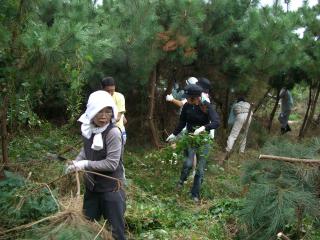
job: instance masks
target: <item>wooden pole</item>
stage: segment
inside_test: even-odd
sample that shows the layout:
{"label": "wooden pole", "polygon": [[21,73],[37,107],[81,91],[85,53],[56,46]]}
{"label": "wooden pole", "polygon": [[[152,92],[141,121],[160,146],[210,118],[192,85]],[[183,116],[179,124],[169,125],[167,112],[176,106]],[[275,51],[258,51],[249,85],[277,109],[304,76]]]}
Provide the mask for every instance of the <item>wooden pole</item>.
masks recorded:
{"label": "wooden pole", "polygon": [[310,159],[303,159],[287,157],[278,156],[270,155],[261,155],[260,154],[259,159],[264,160],[272,160],[283,161],[295,163],[313,164],[320,164],[320,160]]}

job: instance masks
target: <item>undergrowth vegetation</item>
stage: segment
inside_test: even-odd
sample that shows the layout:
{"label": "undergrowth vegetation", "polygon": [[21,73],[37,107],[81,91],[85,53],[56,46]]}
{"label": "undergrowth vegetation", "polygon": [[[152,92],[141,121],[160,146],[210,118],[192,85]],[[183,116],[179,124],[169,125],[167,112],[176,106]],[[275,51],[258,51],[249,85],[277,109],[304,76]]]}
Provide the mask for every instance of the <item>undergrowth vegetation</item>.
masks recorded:
{"label": "undergrowth vegetation", "polygon": [[[219,240],[236,239],[276,239],[277,232],[282,231],[293,239],[319,239],[319,188],[319,177],[318,168],[282,162],[257,160],[258,152],[250,149],[245,155],[233,154],[224,169],[219,166],[216,159],[218,154],[217,147],[213,146],[208,160],[201,192],[201,204],[194,204],[189,193],[193,180],[191,175],[181,191],[176,190],[183,160],[182,147],[178,145],[168,145],[159,150],[148,150],[127,145],[124,159],[127,180],[126,185],[127,199],[126,222],[128,239],[215,239]],[[0,182],[0,222],[3,229],[8,229],[46,217],[59,212],[56,201],[70,197],[71,192],[75,193],[75,183],[73,175],[54,182],[50,182],[64,175],[65,159],[74,159],[81,145],[79,145],[80,136],[65,128],[55,128],[47,124],[45,130],[33,133],[27,131],[22,133],[10,142],[10,163],[8,179]],[[300,143],[279,137],[267,139],[260,153],[292,157],[317,158],[319,154],[319,138],[313,138]],[[86,229],[86,222],[78,230],[81,234],[76,235],[77,229],[71,224],[56,232],[61,223],[53,226],[47,223],[32,226],[32,231],[23,231],[19,233],[20,239],[44,239],[50,235],[57,239],[76,239],[80,236],[96,236],[92,229]],[[39,183],[48,183],[52,191],[45,187],[31,195],[33,189],[43,186]]]}

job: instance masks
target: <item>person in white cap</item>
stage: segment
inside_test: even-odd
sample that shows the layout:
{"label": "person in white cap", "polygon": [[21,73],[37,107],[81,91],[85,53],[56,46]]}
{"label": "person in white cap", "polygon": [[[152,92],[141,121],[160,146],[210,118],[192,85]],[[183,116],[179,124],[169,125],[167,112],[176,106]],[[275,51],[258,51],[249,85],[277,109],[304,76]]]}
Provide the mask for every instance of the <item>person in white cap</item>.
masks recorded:
{"label": "person in white cap", "polygon": [[122,240],[125,239],[124,229],[125,229],[124,213],[126,208],[125,197],[125,193],[122,187],[118,188],[118,184],[123,185],[124,175],[124,168],[122,159],[123,147],[120,130],[114,124],[118,113],[114,102],[110,94],[105,91],[101,90],[92,93],[89,97],[86,110],[84,114],[78,119],[82,124],[81,129],[84,145],[77,157],[67,168],[67,172],[71,172],[79,170],[86,170],[108,176],[105,177],[91,173],[85,172],[84,176],[85,188],[83,207],[84,213],[87,218],[91,220],[99,220],[101,216],[108,220],[111,226],[113,238]]}
{"label": "person in white cap", "polygon": [[[182,108],[182,107],[187,101],[186,97],[181,100],[175,99],[172,94],[170,94],[166,96],[166,101],[171,102],[177,106],[181,108]],[[186,81],[186,85],[195,84],[198,82],[198,79],[194,77],[189,77]]]}

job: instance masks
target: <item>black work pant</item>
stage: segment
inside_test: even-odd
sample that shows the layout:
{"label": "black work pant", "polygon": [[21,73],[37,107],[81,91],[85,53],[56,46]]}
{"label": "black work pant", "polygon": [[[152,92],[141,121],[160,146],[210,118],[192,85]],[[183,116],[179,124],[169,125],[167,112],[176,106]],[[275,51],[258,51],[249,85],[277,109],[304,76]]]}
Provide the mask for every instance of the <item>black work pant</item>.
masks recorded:
{"label": "black work pant", "polygon": [[116,192],[92,192],[87,189],[84,195],[84,199],[83,208],[85,216],[91,220],[91,221],[100,219],[101,215],[106,219],[107,219],[111,226],[112,234],[115,239],[122,240],[126,240],[124,232],[125,228],[124,214],[126,209],[126,205],[125,198],[126,198],[125,193],[122,189]]}

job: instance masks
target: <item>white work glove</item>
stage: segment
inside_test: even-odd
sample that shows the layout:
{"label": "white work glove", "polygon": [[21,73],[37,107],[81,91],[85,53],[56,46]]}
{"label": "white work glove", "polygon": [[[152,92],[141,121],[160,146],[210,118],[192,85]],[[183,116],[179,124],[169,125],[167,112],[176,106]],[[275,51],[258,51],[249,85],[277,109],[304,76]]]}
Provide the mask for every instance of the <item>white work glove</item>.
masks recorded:
{"label": "white work glove", "polygon": [[209,135],[211,139],[214,139],[215,134],[215,130],[213,129],[211,129]]}
{"label": "white work glove", "polygon": [[72,161],[72,163],[68,165],[67,169],[66,170],[67,174],[68,173],[81,170],[85,169],[88,165],[89,160],[82,160],[78,161]]}
{"label": "white work glove", "polygon": [[205,131],[205,126],[202,126],[198,128],[194,131],[194,135],[199,135],[200,133]]}
{"label": "white work glove", "polygon": [[171,136],[170,134],[166,140],[166,142],[173,142],[176,138],[177,137],[173,134],[171,134]]}
{"label": "white work glove", "polygon": [[181,134],[183,134],[187,133],[187,129],[188,128],[184,127],[181,132]]}
{"label": "white work glove", "polygon": [[166,96],[166,101],[170,101],[169,102],[173,101],[174,98],[172,94],[170,94]]}

